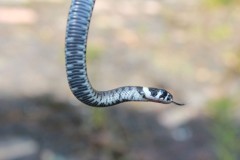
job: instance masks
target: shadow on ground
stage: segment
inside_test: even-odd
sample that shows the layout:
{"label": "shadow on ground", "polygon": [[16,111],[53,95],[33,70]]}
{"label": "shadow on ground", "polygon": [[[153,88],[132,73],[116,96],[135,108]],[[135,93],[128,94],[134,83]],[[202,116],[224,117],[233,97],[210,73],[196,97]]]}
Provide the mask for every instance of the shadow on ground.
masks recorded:
{"label": "shadow on ground", "polygon": [[211,136],[207,130],[207,121],[200,118],[192,121],[177,128],[171,130],[159,124],[154,113],[144,113],[127,109],[127,107],[121,108],[116,107],[101,109],[82,106],[75,107],[67,103],[57,101],[49,95],[45,95],[40,97],[19,99],[7,99],[1,100],[0,115],[0,148],[5,148],[0,153],[0,159],[15,159],[19,160],[42,159],[68,159],[109,160],[113,159],[130,160],[154,160],[158,159],[171,160],[184,160],[200,159],[209,160],[215,159],[214,154],[211,148]]}

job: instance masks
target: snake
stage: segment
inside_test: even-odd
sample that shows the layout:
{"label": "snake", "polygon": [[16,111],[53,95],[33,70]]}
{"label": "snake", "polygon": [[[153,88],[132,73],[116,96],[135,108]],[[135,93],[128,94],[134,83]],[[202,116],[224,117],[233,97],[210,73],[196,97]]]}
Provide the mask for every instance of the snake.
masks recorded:
{"label": "snake", "polygon": [[113,106],[120,103],[131,101],[135,101],[154,102],[158,103],[167,104],[173,103],[177,105],[183,105],[185,104],[178,103],[173,100],[173,95],[165,89],[160,89],[151,87],[133,86],[125,86],[105,91],[99,91],[93,88],[89,80],[87,73],[86,57],[88,33],[93,10],[94,8],[95,0],[72,0],[71,3],[68,15],[66,31],[65,44],[65,48],[66,70],[68,83],[71,90],[74,96],[80,101],[85,104],[89,106],[96,107],[106,107]]}

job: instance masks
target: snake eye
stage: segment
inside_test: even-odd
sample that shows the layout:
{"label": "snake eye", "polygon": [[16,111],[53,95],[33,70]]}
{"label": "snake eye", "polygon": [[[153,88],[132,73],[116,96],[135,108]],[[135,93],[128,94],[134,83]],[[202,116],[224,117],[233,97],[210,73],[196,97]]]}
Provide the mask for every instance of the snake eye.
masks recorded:
{"label": "snake eye", "polygon": [[167,104],[172,102],[173,98],[173,97],[170,93],[165,90],[164,89],[162,93],[159,97],[160,101],[163,103]]}
{"label": "snake eye", "polygon": [[171,102],[172,102],[173,98],[174,97],[170,94],[168,94],[166,98],[166,101]]}

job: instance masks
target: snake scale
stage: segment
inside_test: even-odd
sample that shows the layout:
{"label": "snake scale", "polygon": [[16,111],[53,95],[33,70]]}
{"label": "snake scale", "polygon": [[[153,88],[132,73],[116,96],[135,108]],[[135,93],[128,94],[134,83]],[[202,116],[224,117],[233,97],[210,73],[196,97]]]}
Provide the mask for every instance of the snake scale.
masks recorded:
{"label": "snake scale", "polygon": [[126,86],[106,91],[98,91],[94,89],[89,81],[87,74],[86,58],[87,40],[90,22],[95,2],[95,0],[72,0],[69,12],[67,24],[66,35],[65,49],[66,67],[68,82],[72,92],[76,98],[87,105],[95,107],[106,107],[115,105],[123,102],[130,101],[148,101],[166,104],[173,103],[177,105],[184,105],[173,101],[173,97],[171,93],[170,93],[164,89],[160,89],[147,87],[135,86]]}

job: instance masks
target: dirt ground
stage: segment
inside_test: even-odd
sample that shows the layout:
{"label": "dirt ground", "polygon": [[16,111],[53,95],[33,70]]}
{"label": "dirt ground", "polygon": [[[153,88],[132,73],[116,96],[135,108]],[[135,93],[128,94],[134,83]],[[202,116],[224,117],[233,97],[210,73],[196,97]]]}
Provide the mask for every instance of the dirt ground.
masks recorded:
{"label": "dirt ground", "polygon": [[240,38],[238,34],[240,26],[240,6],[238,0],[198,0],[194,1],[188,0],[123,0],[119,1],[111,0],[97,0],[95,6],[91,24],[88,42],[88,75],[94,87],[99,90],[104,90],[127,85],[150,86],[165,88],[172,93],[177,101],[186,103],[185,107],[148,103],[125,103],[109,108],[92,108],[78,102],[69,89],[65,72],[64,45],[66,22],[70,1],[56,0],[17,0],[2,0],[0,4],[0,138],[0,160],[149,160],[240,160],[239,111],[240,81]]}

